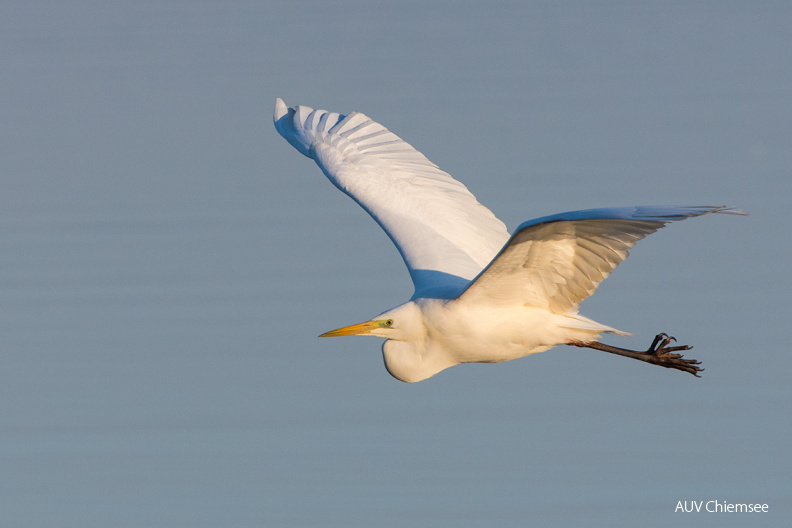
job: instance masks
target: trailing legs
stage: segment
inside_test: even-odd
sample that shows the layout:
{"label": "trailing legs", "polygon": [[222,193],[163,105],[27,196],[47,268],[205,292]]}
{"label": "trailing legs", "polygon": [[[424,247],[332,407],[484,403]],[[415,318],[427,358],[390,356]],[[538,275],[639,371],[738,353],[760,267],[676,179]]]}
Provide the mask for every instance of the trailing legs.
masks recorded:
{"label": "trailing legs", "polygon": [[680,370],[698,377],[703,368],[699,367],[700,362],[692,359],[684,359],[682,355],[674,352],[691,349],[693,347],[684,345],[676,346],[668,346],[677,339],[660,332],[646,351],[637,351],[620,348],[594,341],[587,342],[572,340],[567,343],[569,345],[599,350],[661,366]]}

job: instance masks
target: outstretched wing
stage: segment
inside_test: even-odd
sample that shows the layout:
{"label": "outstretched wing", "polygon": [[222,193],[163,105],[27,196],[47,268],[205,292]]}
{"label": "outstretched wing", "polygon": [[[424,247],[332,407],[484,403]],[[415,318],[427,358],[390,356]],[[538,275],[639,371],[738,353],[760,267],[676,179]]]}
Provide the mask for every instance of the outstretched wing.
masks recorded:
{"label": "outstretched wing", "polygon": [[304,106],[287,107],[281,99],[277,99],[274,116],[275,125],[279,133],[301,153],[315,160],[331,182],[361,205],[382,227],[397,247],[407,265],[416,289],[416,296],[427,294],[454,297],[491,261],[509,238],[505,225],[478,202],[465,186],[440,169],[423,155],[384,127],[360,113],[352,113],[346,116]]}
{"label": "outstretched wing", "polygon": [[497,256],[460,297],[462,302],[518,303],[528,306],[546,309],[556,313],[575,313],[580,303],[595,292],[598,286],[629,254],[628,250],[640,240],[670,222],[710,213],[745,214],[740,211],[724,207],[642,207],[597,209],[571,212],[540,218],[522,224]]}

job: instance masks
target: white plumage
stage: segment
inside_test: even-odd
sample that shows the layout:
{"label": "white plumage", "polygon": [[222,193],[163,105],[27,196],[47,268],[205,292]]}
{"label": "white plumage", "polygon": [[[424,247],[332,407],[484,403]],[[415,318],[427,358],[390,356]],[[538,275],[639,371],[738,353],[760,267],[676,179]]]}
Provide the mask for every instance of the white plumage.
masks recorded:
{"label": "white plumage", "polygon": [[[437,285],[441,273],[465,279],[464,284],[474,278],[493,258],[510,237],[505,225],[475,199],[465,186],[445,173],[419,152],[384,127],[358,112],[345,116],[303,106],[289,108],[278,98],[275,113],[275,125],[283,137],[303,154],[314,159],[332,183],[356,201],[379,223],[396,245],[408,267],[419,296]],[[458,288],[463,282],[451,280]]]}
{"label": "white plumage", "polygon": [[400,138],[361,113],[352,113],[346,116],[304,106],[288,107],[278,98],[273,119],[278,132],[301,153],[315,160],[330,181],[361,205],[386,232],[401,253],[416,288],[411,300],[366,322],[328,332],[323,337],[356,334],[386,337],[382,352],[388,372],[402,381],[419,381],[455,364],[470,362],[497,362],[518,358],[564,344],[595,348],[698,375],[698,363],[673,352],[690,348],[670,345],[673,339],[661,333],[647,352],[636,352],[598,343],[600,333],[624,333],[579,315],[578,307],[625,258],[636,242],[672,221],[710,213],[745,214],[727,207],[637,207],[597,209],[559,214],[523,223],[510,238],[505,226],[463,186]]}

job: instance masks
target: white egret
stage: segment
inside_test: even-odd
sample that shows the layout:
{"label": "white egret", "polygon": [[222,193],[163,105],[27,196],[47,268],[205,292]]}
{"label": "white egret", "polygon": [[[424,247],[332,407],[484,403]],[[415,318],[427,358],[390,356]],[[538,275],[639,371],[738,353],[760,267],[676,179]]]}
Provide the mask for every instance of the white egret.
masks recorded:
{"label": "white egret", "polygon": [[564,213],[523,222],[510,237],[505,226],[462,185],[393,133],[359,112],[344,115],[303,106],[288,107],[277,98],[273,120],[279,133],[302,154],[315,160],[329,180],[363,207],[389,235],[404,259],[416,290],[410,300],[365,322],[330,331],[321,336],[371,335],[386,338],[382,348],[385,365],[391,376],[406,382],[418,382],[454,365],[471,362],[502,362],[541,352],[560,344],[591,348],[698,375],[701,364],[678,353],[691,347],[672,345],[675,339],[661,332],[646,351],[627,350],[597,342],[601,334],[627,334],[578,314],[578,307],[625,258],[636,242],[670,222],[710,213],[745,214],[724,206],[674,206],[607,208]]}

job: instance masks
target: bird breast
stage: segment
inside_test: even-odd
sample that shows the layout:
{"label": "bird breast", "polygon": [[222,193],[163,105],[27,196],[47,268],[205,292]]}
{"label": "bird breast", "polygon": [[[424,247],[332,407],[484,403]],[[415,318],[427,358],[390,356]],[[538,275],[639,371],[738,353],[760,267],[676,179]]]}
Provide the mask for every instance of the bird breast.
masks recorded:
{"label": "bird breast", "polygon": [[556,315],[545,310],[522,306],[470,305],[456,301],[430,301],[421,306],[427,339],[426,346],[428,354],[435,353],[450,356],[456,363],[475,362],[502,362],[540,352],[565,341],[563,329],[559,328]]}

